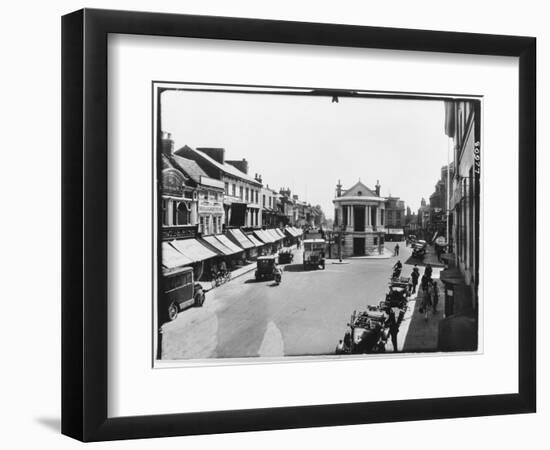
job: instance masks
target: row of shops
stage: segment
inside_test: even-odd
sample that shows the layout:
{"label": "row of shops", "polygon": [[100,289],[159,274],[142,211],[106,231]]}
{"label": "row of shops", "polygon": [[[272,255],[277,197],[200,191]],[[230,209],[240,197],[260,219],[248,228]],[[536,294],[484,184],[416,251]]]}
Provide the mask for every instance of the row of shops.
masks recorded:
{"label": "row of shops", "polygon": [[181,267],[190,266],[194,268],[195,280],[209,280],[224,266],[230,271],[254,261],[257,257],[276,253],[279,249],[296,244],[302,238],[303,230],[288,226],[284,228],[254,229],[228,228],[223,234],[191,237],[184,239],[162,241],[161,254],[162,267],[164,271],[171,271]]}

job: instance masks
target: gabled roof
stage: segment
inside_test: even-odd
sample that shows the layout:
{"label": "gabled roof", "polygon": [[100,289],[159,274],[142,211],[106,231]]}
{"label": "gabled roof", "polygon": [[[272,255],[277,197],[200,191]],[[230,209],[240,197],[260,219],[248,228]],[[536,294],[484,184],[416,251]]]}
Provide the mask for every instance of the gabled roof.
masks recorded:
{"label": "gabled roof", "polygon": [[173,155],[173,159],[182,171],[192,179],[195,183],[200,184],[200,177],[202,176],[206,177],[207,175],[201,167],[194,161],[190,159],[185,158],[178,155]]}
{"label": "gabled roof", "polygon": [[185,145],[185,146],[179,149],[175,152],[178,156],[183,155],[191,157],[195,160],[194,156],[195,157],[217,168],[226,174],[243,180],[244,181],[254,184],[258,186],[262,186],[263,185],[247,174],[239,170],[231,164],[224,163],[222,164],[215,160],[205,153]]}
{"label": "gabled roof", "polygon": [[355,185],[343,192],[342,197],[355,197],[359,196],[372,197],[378,197],[377,193],[370,189],[359,180]]}

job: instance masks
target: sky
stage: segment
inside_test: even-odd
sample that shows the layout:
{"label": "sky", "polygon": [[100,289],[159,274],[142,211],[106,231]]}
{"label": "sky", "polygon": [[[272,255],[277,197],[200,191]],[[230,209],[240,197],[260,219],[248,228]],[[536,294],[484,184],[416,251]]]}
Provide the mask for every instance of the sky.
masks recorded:
{"label": "sky", "polygon": [[278,191],[280,187],[288,187],[303,200],[315,205],[320,204],[327,218],[333,218],[335,188],[339,179],[346,190],[360,180],[372,190],[379,179],[381,186],[381,196],[398,196],[415,212],[419,208],[422,196],[428,201],[440,176],[441,167],[447,164],[447,138],[444,132],[444,107],[442,101],[369,98],[340,98],[337,104],[328,97],[173,91],[167,91],[162,94],[161,122],[163,130],[172,134],[176,149],[186,145],[193,147],[224,147],[226,159],[233,160],[245,158],[249,163],[249,175],[262,174],[263,184]]}

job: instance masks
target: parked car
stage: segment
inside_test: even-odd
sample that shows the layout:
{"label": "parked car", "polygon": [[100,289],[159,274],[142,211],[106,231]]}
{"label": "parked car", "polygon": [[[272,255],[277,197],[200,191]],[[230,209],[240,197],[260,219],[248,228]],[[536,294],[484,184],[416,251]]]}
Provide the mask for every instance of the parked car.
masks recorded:
{"label": "parked car", "polygon": [[178,267],[180,268],[169,270],[163,272],[163,292],[159,304],[159,312],[165,312],[169,320],[174,320],[180,311],[188,307],[193,306],[201,307],[204,303],[205,299],[205,293],[200,283],[194,283],[194,275],[192,267]]}

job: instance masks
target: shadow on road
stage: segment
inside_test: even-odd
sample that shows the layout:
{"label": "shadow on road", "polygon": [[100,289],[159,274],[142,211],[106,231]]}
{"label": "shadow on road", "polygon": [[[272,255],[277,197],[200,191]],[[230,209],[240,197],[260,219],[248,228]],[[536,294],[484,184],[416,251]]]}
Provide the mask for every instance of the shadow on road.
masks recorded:
{"label": "shadow on road", "polygon": [[289,264],[284,267],[284,271],[287,272],[304,272],[303,264]]}

